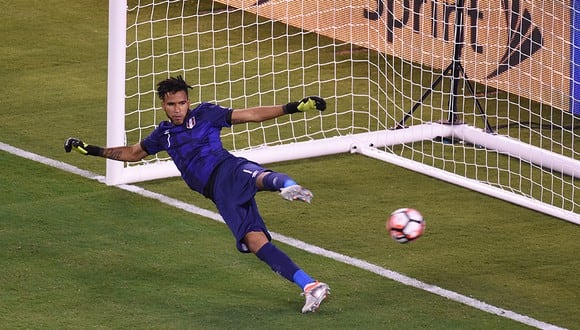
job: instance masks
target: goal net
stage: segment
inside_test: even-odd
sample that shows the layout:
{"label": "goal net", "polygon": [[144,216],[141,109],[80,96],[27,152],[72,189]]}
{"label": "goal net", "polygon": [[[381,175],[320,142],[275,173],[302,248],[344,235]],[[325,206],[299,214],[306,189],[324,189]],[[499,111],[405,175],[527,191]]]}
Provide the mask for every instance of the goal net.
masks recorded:
{"label": "goal net", "polygon": [[[571,8],[568,2],[513,0],[399,1],[337,0],[190,0],[110,0],[110,14],[107,146],[135,144],[148,135],[165,116],[155,91],[158,81],[181,74],[194,89],[189,92],[192,105],[205,100],[234,108],[287,103],[311,95],[320,95],[328,101],[327,111],[319,113],[300,113],[266,122],[237,125],[222,131],[224,146],[236,154],[263,163],[282,161],[341,153],[357,153],[388,162],[573,222],[580,225],[580,120],[580,64],[575,64],[580,57],[580,8]],[[135,164],[107,160],[106,184],[128,183],[180,175],[166,153],[160,153]]]}

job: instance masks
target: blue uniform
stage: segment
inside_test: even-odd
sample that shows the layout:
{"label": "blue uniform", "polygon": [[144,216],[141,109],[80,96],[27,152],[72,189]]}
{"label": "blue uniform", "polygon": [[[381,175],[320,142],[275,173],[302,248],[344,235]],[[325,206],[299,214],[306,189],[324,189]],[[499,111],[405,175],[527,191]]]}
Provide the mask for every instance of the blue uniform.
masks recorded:
{"label": "blue uniform", "polygon": [[183,179],[191,189],[198,192],[211,199],[236,238],[238,249],[242,252],[249,252],[247,248],[241,241],[249,231],[263,231],[270,240],[271,238],[259,213],[254,197],[258,190],[255,181],[257,175],[265,171],[263,167],[246,159],[234,156],[223,147],[220,137],[221,128],[231,126],[232,109],[209,103],[202,103],[195,108],[189,111],[182,125],[177,126],[168,121],[162,121],[155,130],[141,142],[142,148],[149,154],[154,154],[166,150],[179,170]]}

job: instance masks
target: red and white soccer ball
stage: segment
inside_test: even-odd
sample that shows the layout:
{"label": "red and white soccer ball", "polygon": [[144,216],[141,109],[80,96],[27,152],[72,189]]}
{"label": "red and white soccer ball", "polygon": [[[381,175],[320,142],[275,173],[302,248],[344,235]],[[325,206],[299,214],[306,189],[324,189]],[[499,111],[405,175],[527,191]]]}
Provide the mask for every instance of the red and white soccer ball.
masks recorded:
{"label": "red and white soccer ball", "polygon": [[401,208],[392,212],[386,224],[387,230],[390,236],[398,243],[406,243],[417,239],[423,235],[425,228],[425,222],[421,213],[413,208]]}

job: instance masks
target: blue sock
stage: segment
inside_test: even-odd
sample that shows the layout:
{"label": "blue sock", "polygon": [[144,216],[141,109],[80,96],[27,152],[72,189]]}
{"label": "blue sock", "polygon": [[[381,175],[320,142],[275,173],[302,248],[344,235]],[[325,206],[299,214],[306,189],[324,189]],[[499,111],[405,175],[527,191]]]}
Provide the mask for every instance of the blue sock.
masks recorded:
{"label": "blue sock", "polygon": [[273,172],[269,172],[263,179],[262,183],[265,190],[270,191],[278,191],[283,188],[293,185],[296,185],[296,182],[287,175],[282,173]]}
{"label": "blue sock", "polygon": [[306,273],[303,270],[299,269],[293,276],[293,282],[299,286],[303,291],[304,287],[308,284],[309,284],[316,281],[313,279]]}
{"label": "blue sock", "polygon": [[283,252],[279,249],[272,243],[268,242],[258,251],[257,250],[256,256],[261,260],[268,264],[273,271],[281,275],[285,278],[294,283],[293,275],[299,270],[299,267]]}

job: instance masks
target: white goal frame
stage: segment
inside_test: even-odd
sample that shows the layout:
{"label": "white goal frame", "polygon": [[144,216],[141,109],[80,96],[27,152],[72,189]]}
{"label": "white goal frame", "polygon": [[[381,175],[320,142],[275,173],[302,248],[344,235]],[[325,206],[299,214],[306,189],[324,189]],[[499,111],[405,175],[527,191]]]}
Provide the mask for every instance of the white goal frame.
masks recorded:
{"label": "white goal frame", "polygon": [[[420,123],[397,129],[380,129],[370,132],[347,134],[320,139],[271,145],[263,145],[231,151],[235,154],[264,164],[343,153],[356,153],[393,164],[500,199],[560,218],[576,224],[580,224],[580,216],[577,204],[572,211],[484,182],[466,177],[416,161],[389,151],[388,147],[440,138],[455,139],[509,156],[540,167],[569,176],[576,180],[580,180],[580,161],[560,154],[525,143],[511,137],[489,132],[471,125],[462,123],[444,123],[432,121]],[[125,109],[126,95],[125,87],[126,71],[126,59],[127,0],[109,0],[109,37],[107,115],[107,146],[126,145]],[[107,160],[106,167],[106,184],[115,185],[178,176],[179,172],[171,161],[153,161],[133,166],[128,166],[122,162]]]}

